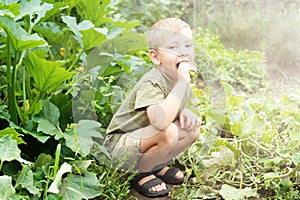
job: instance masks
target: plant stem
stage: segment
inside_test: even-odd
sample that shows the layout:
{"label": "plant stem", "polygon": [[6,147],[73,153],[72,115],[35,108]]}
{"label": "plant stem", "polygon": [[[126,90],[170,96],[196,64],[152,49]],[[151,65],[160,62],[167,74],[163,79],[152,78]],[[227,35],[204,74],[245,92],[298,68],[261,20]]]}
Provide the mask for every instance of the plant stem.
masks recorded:
{"label": "plant stem", "polygon": [[11,50],[10,52],[11,44],[10,38],[8,35],[7,40],[7,74],[8,98],[8,108],[11,119],[15,124],[18,124],[16,107],[15,90],[15,83],[16,71],[16,67],[14,64],[13,69],[11,73]]}
{"label": "plant stem", "polygon": [[3,167],[4,160],[1,160],[0,165],[0,172],[2,169],[2,165]]}
{"label": "plant stem", "polygon": [[53,175],[51,168],[51,166],[49,169],[47,178],[45,188],[43,194],[43,199],[46,199],[47,197],[50,180],[50,177],[52,177],[52,173]]}
{"label": "plant stem", "polygon": [[23,105],[24,113],[25,113],[27,112],[29,108],[28,108],[26,103],[27,99],[26,94],[26,69],[24,66],[23,71],[23,78],[22,82],[23,81],[22,85],[23,89]]}
{"label": "plant stem", "polygon": [[[15,52],[14,62],[13,67],[12,80],[13,86],[14,94],[15,93],[15,88],[16,83],[18,66],[20,62],[17,64],[18,59],[20,61],[19,55],[21,55],[17,52]],[[22,123],[22,124],[26,123],[24,121],[24,118],[19,106],[18,106],[15,95],[15,94],[14,95],[15,105],[15,107],[19,117],[19,119]]]}
{"label": "plant stem", "polygon": [[73,69],[78,62],[83,52],[82,48],[81,50],[80,48],[79,54],[71,65],[67,70],[70,71]]}
{"label": "plant stem", "polygon": [[55,157],[54,170],[53,168],[54,173],[53,171],[53,177],[55,178],[57,173],[59,164],[61,149],[61,144],[58,144],[57,147]]}

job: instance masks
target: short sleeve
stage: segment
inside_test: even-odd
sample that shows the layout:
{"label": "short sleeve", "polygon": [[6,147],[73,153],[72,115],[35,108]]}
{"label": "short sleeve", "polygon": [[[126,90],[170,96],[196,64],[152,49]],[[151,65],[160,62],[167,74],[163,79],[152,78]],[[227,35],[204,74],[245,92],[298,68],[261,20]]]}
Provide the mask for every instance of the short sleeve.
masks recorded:
{"label": "short sleeve", "polygon": [[137,92],[136,97],[135,104],[134,108],[135,110],[148,107],[148,106],[153,105],[159,103],[163,101],[165,97],[163,90],[158,86],[160,85],[155,84],[150,81],[148,81],[141,85],[141,86]]}

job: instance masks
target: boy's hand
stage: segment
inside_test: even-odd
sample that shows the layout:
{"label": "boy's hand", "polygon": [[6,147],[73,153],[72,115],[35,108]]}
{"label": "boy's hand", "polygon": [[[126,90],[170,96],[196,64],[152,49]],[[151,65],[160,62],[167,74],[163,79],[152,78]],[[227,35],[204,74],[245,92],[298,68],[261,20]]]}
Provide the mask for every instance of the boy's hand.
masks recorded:
{"label": "boy's hand", "polygon": [[189,83],[191,81],[190,72],[198,73],[197,72],[197,70],[195,66],[189,62],[181,62],[178,66],[177,72],[178,74],[179,80],[182,79],[186,80]]}
{"label": "boy's hand", "polygon": [[188,109],[186,108],[184,108],[180,114],[179,118],[180,126],[183,129],[187,131],[195,130],[200,127],[201,123],[201,118],[197,115]]}

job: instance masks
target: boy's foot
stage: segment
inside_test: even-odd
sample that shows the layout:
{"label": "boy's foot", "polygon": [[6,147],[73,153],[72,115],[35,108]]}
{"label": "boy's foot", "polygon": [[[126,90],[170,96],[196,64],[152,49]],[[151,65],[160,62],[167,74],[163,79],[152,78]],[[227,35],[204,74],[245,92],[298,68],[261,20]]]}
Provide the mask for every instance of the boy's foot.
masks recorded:
{"label": "boy's foot", "polygon": [[142,195],[149,197],[156,197],[165,196],[169,195],[170,191],[171,191],[169,186],[164,182],[160,179],[156,177],[151,173],[153,172],[147,172],[145,173],[141,173],[136,176],[131,182],[131,186],[138,192]]}
{"label": "boy's foot", "polygon": [[152,172],[157,177],[164,181],[165,183],[170,184],[179,184],[183,183],[184,179],[184,173],[179,170],[178,168],[172,167],[167,167],[167,166],[163,168]]}

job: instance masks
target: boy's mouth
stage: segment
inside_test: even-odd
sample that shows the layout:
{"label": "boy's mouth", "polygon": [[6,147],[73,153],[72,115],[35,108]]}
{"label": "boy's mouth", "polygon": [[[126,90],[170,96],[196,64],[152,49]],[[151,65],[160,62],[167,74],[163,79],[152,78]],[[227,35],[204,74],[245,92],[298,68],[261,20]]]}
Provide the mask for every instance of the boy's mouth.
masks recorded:
{"label": "boy's mouth", "polygon": [[178,69],[180,64],[180,63],[185,62],[189,62],[187,61],[181,61],[177,63],[176,66]]}

